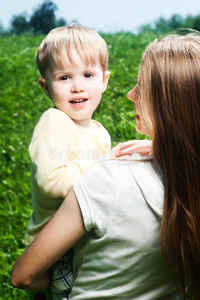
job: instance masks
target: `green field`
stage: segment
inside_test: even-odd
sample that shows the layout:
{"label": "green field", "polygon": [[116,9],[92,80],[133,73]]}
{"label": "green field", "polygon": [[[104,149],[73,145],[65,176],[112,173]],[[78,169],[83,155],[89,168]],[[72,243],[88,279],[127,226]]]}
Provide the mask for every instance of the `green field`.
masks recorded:
{"label": "green field", "polygon": [[[1,134],[0,153],[1,157],[0,182],[0,259],[1,263],[0,282],[0,299],[4,300],[9,299],[18,299],[22,300],[27,298],[23,291],[15,290],[10,286],[10,275],[12,266],[17,257],[22,253],[25,248],[23,241],[24,234],[31,211],[30,160],[28,152],[28,148],[34,127],[42,113],[52,105],[51,101],[44,95],[41,88],[38,83],[39,72],[37,70],[35,60],[35,55],[38,47],[44,36],[35,37],[28,35],[22,36],[12,36],[0,39],[0,90],[1,112],[1,122],[0,126]],[[138,68],[142,53],[149,41],[155,38],[153,35],[134,35],[130,33],[103,34],[103,36],[108,44],[110,57],[109,64],[109,68],[111,75],[107,91],[103,95],[102,102],[93,117],[104,125],[110,133],[113,146],[118,142],[136,138],[141,140],[144,136],[137,134],[134,128],[134,104],[126,98],[127,92],[132,88],[136,81]]]}

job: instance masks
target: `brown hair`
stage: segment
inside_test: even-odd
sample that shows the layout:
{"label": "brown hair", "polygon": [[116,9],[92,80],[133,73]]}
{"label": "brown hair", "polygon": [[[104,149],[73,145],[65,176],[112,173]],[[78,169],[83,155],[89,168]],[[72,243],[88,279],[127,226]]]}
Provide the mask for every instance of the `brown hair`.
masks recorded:
{"label": "brown hair", "polygon": [[161,244],[164,257],[167,264],[174,278],[182,300],[186,298],[186,288],[189,287],[188,293],[189,299],[200,299],[200,186],[200,35],[190,34],[185,36],[172,35],[164,38],[160,41],[156,40],[148,46],[143,56],[140,72],[138,77],[141,105],[144,109],[144,113],[148,114],[151,121],[154,159],[163,171],[165,196],[164,197],[164,209],[161,230]]}
{"label": "brown hair", "polygon": [[64,68],[64,63],[62,59],[62,51],[65,47],[70,62],[74,65],[76,65],[71,54],[72,49],[76,49],[77,52],[81,59],[85,61],[87,65],[92,64],[90,65],[94,66],[98,63],[101,65],[104,75],[107,69],[108,59],[108,48],[106,43],[102,37],[94,30],[89,28],[73,25],[65,26],[56,28],[50,31],[49,33],[42,42],[38,49],[37,55],[36,57],[38,68],[42,76],[45,77],[45,73],[51,59],[59,68]]}

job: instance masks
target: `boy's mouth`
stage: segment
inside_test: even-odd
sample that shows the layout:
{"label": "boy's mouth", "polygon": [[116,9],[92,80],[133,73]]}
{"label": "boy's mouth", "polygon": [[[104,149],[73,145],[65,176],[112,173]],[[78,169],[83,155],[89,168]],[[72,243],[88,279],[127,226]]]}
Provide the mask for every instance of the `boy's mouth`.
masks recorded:
{"label": "boy's mouth", "polygon": [[76,99],[78,100],[74,100],[68,101],[73,104],[77,103],[81,103],[86,101],[89,99]]}

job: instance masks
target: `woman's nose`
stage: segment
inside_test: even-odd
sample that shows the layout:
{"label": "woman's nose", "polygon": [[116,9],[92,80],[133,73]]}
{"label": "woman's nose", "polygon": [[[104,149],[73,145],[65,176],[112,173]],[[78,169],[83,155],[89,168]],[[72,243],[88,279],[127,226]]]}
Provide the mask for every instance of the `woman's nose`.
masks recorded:
{"label": "woman's nose", "polygon": [[137,89],[137,84],[133,89],[128,92],[127,97],[128,99],[134,102],[136,102],[138,100]]}

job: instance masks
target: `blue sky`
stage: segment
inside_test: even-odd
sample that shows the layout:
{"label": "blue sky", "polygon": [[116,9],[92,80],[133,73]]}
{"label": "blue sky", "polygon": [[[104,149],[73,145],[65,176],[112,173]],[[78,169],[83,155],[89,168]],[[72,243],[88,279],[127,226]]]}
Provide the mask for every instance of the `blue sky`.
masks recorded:
{"label": "blue sky", "polygon": [[[149,23],[153,23],[160,17],[169,18],[174,14],[178,14],[184,17],[190,15],[195,16],[200,14],[200,0],[150,0],[120,0],[122,1],[114,0],[68,0],[51,0],[56,5],[58,9],[56,13],[56,18],[64,18],[69,23],[75,20],[79,22],[82,25],[90,27],[102,32],[129,31],[137,32],[137,29],[142,25]],[[26,12],[28,17],[32,15],[34,9],[44,2],[43,0],[0,0],[0,21],[4,28],[8,28],[13,15],[18,15]]]}

